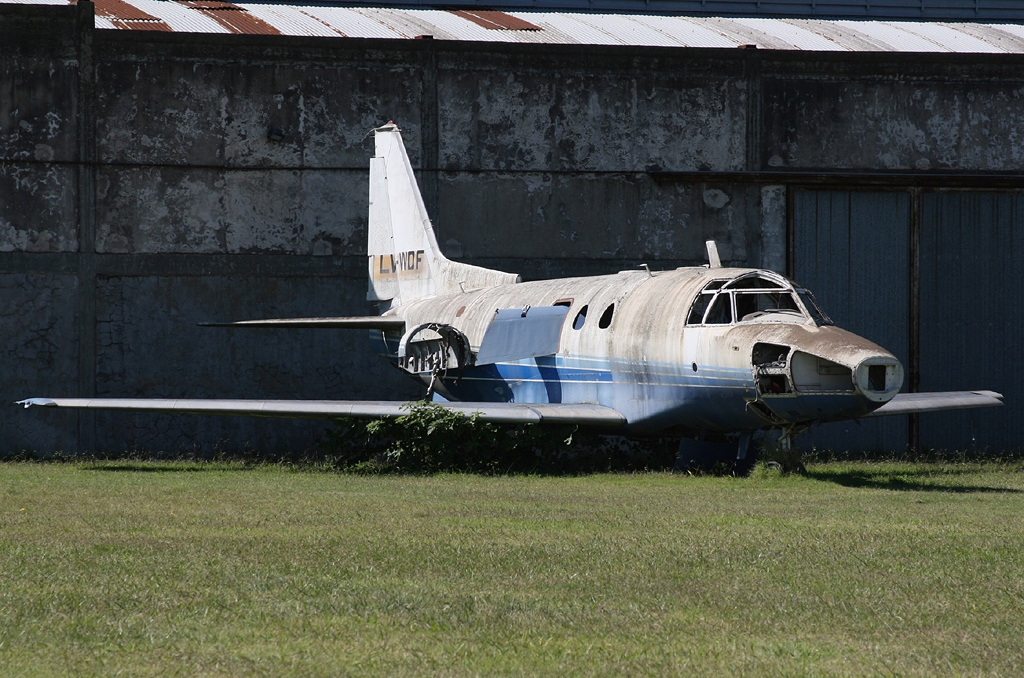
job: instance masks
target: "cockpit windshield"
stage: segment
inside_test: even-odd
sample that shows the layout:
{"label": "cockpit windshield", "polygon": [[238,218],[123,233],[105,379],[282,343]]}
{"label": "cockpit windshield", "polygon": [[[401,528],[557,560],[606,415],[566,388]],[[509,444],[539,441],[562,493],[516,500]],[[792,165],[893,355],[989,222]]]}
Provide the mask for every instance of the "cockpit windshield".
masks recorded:
{"label": "cockpit windshield", "polygon": [[809,319],[820,325],[831,324],[831,320],[823,313],[808,290],[793,288],[785,279],[773,274],[757,272],[745,274],[730,281],[718,280],[710,281],[702,290],[693,303],[687,318],[687,325],[718,325],[756,321],[765,322],[805,322]]}
{"label": "cockpit windshield", "polygon": [[819,325],[830,325],[834,324],[827,314],[821,309],[813,295],[809,290],[803,289],[797,289],[797,292],[804,306],[814,320]]}

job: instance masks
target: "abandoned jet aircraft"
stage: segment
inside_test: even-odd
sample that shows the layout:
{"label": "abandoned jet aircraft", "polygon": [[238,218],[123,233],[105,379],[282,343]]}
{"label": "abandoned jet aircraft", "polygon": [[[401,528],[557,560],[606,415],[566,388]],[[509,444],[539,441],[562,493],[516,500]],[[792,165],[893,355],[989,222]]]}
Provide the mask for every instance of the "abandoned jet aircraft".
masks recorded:
{"label": "abandoned jet aircraft", "polygon": [[[491,421],[569,423],[638,435],[699,435],[703,432],[730,433],[738,440],[738,458],[744,458],[752,431],[780,428],[784,441],[818,423],[864,417],[1001,405],[1001,395],[988,391],[900,394],[904,368],[891,352],[833,325],[809,292],[773,271],[722,267],[713,241],[708,243],[709,265],[668,271],[632,270],[610,275],[522,283],[516,275],[450,261],[441,254],[397,126],[390,124],[375,130],[375,153],[370,162],[370,201],[368,241],[369,299],[381,303],[383,315],[370,317],[280,319],[223,323],[232,327],[313,327],[369,330],[384,356],[427,386],[427,394],[446,407]],[[371,401],[197,400],[34,398],[20,404],[53,407],[308,418],[385,417],[403,414],[402,403]]]}

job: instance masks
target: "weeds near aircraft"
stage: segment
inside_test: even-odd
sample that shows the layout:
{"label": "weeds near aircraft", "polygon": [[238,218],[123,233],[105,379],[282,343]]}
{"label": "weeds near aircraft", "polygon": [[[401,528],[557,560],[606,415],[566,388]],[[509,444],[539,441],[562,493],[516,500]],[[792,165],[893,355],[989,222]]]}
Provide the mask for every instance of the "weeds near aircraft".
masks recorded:
{"label": "weeds near aircraft", "polygon": [[[369,329],[379,352],[398,368],[423,383],[426,397],[446,409],[481,422],[568,425],[638,437],[680,437],[678,457],[681,468],[703,467],[722,459],[747,468],[757,453],[757,436],[770,429],[780,431],[779,448],[788,450],[797,435],[821,423],[866,417],[1002,405],[1001,395],[990,391],[902,393],[903,367],[890,351],[833,325],[809,291],[771,270],[722,267],[714,242],[708,244],[709,265],[668,271],[636,270],[609,275],[522,283],[517,275],[450,261],[441,254],[397,126],[390,124],[375,130],[375,154],[370,160],[368,248],[369,299],[380,304],[380,316],[259,320],[222,324],[229,327]],[[403,416],[403,403],[376,401],[170,400],[130,398],[65,399],[32,398],[21,404],[54,407],[305,418],[393,418]]]}

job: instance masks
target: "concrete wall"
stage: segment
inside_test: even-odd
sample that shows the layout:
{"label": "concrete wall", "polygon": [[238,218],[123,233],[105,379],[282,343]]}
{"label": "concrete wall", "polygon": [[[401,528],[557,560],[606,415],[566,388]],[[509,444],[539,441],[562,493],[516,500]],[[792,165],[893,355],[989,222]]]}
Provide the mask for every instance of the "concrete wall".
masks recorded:
{"label": "concrete wall", "polygon": [[[609,272],[646,262],[656,268],[701,263],[704,239],[715,238],[727,262],[787,269],[787,192],[810,181],[804,170],[1017,171],[1024,123],[1017,104],[1024,82],[1019,58],[790,54],[737,50],[683,50],[195,35],[93,30],[90,2],[68,7],[0,6],[0,348],[0,400],[66,395],[411,398],[419,391],[372,356],[362,333],[324,331],[242,332],[195,327],[204,320],[286,316],[366,314],[364,252],[370,128],[392,119],[401,125],[443,248],[453,258],[523,273],[526,279]],[[13,411],[0,415],[0,452],[139,448],[169,452],[253,447],[278,451],[312,446],[323,424],[198,418]]]}

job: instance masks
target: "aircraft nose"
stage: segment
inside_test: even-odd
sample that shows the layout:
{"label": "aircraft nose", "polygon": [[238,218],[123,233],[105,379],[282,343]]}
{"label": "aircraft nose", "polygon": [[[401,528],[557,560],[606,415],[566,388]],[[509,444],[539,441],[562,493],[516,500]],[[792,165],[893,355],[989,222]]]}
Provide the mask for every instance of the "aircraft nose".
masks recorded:
{"label": "aircraft nose", "polygon": [[863,395],[870,400],[877,402],[887,402],[898,392],[902,386],[904,378],[903,368],[899,361],[890,356],[876,356],[861,361],[855,370],[855,381],[858,388]]}

